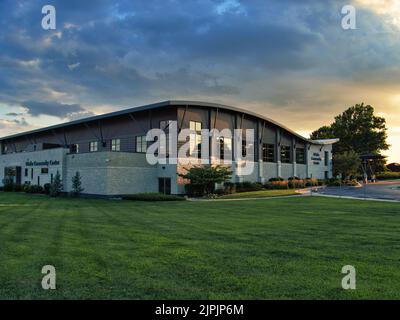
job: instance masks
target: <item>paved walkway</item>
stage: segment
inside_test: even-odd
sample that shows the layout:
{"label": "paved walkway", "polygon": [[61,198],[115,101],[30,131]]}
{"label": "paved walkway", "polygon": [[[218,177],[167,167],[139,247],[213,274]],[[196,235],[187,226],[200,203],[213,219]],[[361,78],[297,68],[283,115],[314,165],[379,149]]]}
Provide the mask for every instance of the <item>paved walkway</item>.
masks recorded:
{"label": "paved walkway", "polygon": [[323,195],[337,196],[339,197],[360,198],[365,199],[363,198],[382,200],[389,200],[400,201],[400,181],[386,181],[373,184],[368,184],[360,188],[348,187],[328,187],[321,189],[316,193]]}

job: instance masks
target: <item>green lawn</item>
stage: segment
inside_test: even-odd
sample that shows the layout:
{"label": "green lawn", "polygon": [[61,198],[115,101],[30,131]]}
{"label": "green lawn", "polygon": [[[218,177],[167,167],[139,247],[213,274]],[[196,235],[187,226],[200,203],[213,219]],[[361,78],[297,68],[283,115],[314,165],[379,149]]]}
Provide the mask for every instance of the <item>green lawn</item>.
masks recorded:
{"label": "green lawn", "polygon": [[[182,202],[152,203],[120,201],[65,199],[50,199],[44,196],[0,193],[0,299],[64,298],[195,299],[270,299],[301,298],[305,299],[400,298],[400,204],[313,197],[222,202]],[[41,267],[48,264],[55,265],[57,272],[57,290],[45,291],[41,289]],[[348,264],[357,268],[357,291],[341,290],[341,267]]]}
{"label": "green lawn", "polygon": [[265,190],[246,192],[230,194],[231,195],[226,195],[219,197],[222,199],[235,199],[256,198],[264,198],[282,196],[297,195],[296,191],[293,189],[283,189],[281,190]]}

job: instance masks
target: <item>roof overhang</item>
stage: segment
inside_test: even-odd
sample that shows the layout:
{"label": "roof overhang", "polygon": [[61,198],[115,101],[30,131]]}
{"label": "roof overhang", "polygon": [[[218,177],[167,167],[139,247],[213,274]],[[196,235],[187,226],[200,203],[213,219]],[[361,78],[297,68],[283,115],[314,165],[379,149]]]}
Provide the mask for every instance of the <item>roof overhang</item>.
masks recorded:
{"label": "roof overhang", "polygon": [[64,128],[86,123],[128,114],[143,111],[172,106],[194,106],[214,108],[229,110],[249,115],[254,117],[259,118],[279,127],[292,134],[298,138],[304,141],[312,144],[325,145],[336,143],[340,139],[312,140],[304,137],[287,127],[271,119],[248,110],[221,104],[197,101],[181,100],[169,100],[162,102],[135,107],[109,113],[76,120],[47,127],[20,133],[0,138],[0,141],[21,137],[56,129]]}

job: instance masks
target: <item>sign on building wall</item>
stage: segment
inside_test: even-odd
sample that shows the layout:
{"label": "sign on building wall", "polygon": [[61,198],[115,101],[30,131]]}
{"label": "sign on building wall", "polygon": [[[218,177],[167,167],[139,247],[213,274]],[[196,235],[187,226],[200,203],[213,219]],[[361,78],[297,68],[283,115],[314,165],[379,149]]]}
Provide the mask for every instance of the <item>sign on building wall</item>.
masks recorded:
{"label": "sign on building wall", "polygon": [[60,165],[60,161],[56,160],[49,160],[51,161],[45,160],[47,161],[28,161],[24,164],[28,167],[35,166],[56,166]]}

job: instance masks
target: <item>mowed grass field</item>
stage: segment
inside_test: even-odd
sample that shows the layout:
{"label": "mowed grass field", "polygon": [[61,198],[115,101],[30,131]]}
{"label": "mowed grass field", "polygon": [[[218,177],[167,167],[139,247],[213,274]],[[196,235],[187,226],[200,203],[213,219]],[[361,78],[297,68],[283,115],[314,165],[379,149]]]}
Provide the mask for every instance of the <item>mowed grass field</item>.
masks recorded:
{"label": "mowed grass field", "polygon": [[[145,203],[141,202],[74,199],[51,199],[45,196],[5,193],[0,193],[0,299],[364,299],[400,298],[400,204],[312,197],[242,201]],[[349,264],[355,266],[357,273],[357,290],[344,291],[341,287],[341,267]],[[46,291],[41,288],[41,267],[49,264],[55,266],[57,273],[57,289]]]}

